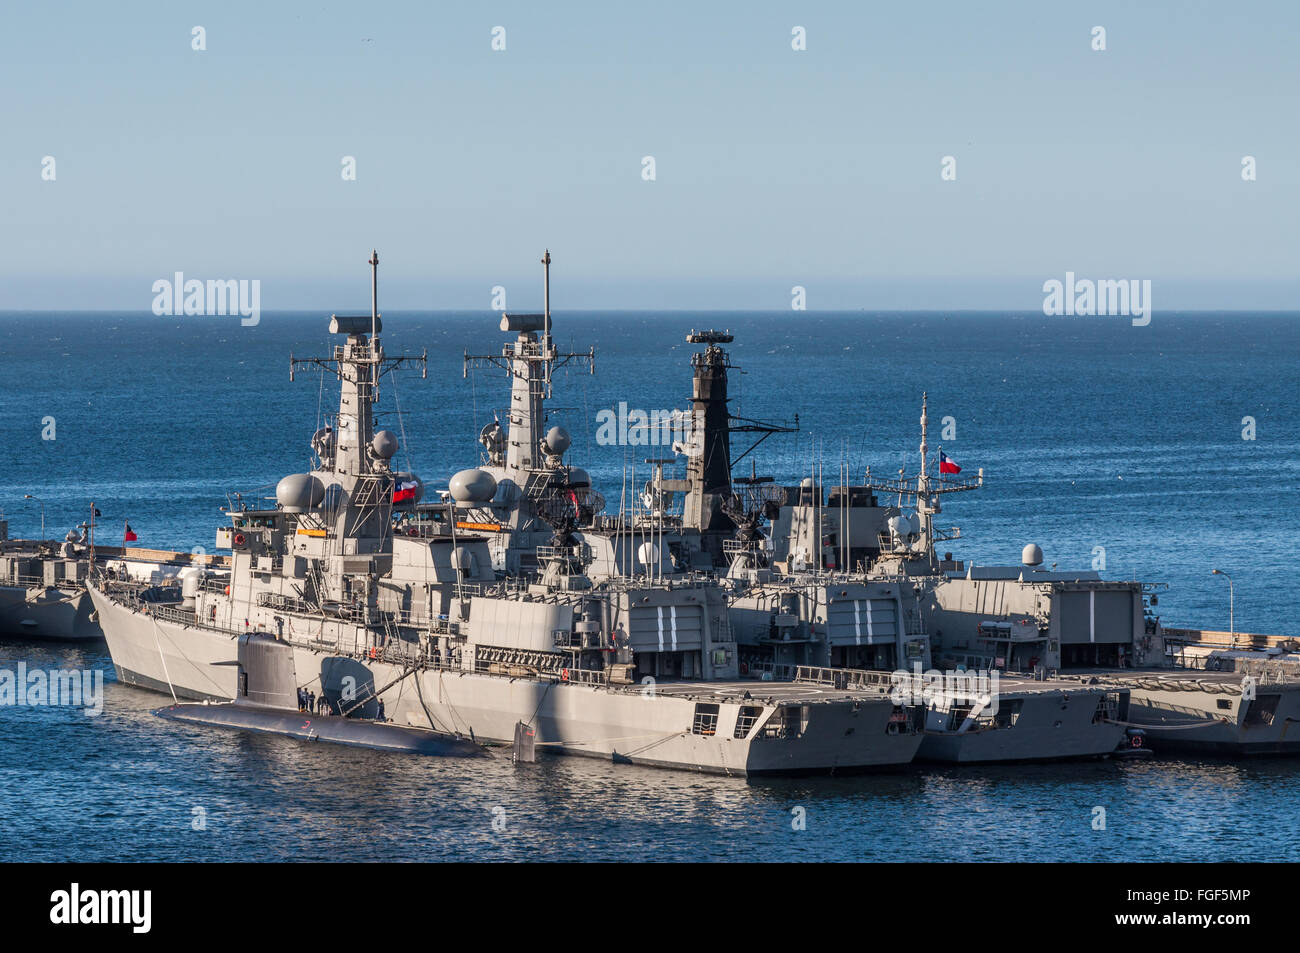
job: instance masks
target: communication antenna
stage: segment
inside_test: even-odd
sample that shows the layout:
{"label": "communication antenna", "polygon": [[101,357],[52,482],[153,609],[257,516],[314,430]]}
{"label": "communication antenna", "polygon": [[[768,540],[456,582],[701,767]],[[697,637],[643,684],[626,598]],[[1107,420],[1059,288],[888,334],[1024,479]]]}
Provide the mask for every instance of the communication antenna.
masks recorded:
{"label": "communication antenna", "polygon": [[372,255],[368,262],[371,266],[372,276],[372,334],[371,341],[373,345],[377,332],[378,315],[377,308],[377,269],[378,261],[377,250],[372,249]]}
{"label": "communication antenna", "polygon": [[[544,266],[544,288],[543,337],[543,354],[549,356],[551,347],[550,323],[549,270],[551,259],[547,248],[541,261]],[[548,399],[551,395],[552,365],[551,359],[544,362],[546,392]]]}

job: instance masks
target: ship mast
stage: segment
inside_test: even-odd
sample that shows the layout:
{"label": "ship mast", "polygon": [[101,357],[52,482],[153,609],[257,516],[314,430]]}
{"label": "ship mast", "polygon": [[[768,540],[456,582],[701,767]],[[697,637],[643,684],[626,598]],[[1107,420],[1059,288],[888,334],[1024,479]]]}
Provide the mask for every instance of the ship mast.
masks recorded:
{"label": "ship mast", "polygon": [[929,471],[928,448],[928,394],[924,393],[920,420],[921,436],[919,447],[920,467],[914,482],[907,479],[905,468],[900,469],[898,480],[873,480],[868,469],[866,484],[867,490],[897,493],[900,510],[905,499],[914,499],[917,515],[921,522],[919,529],[919,541],[926,560],[932,564],[935,560],[935,541],[957,538],[961,532],[954,527],[950,533],[935,533],[932,516],[942,511],[941,497],[945,494],[979,489],[983,486],[984,472],[981,467],[975,479],[945,479],[942,475],[932,479]]}
{"label": "ship mast", "polygon": [[390,462],[394,449],[387,440],[375,440],[374,407],[381,378],[404,364],[419,364],[427,377],[427,352],[418,357],[386,357],[378,338],[383,326],[377,305],[377,251],[371,251],[372,307],[370,316],[331,315],[329,333],[346,336],[346,343],[335,345],[329,358],[290,358],[290,380],[300,365],[314,365],[333,373],[341,385],[335,431],[335,449],[314,473],[323,485],[342,491],[330,496],[319,528],[324,529],[331,544],[328,579],[336,599],[349,591],[344,576],[364,575],[375,570],[374,557],[391,551],[390,517],[394,478]]}
{"label": "ship mast", "polygon": [[378,327],[377,292],[377,271],[378,261],[377,250],[372,249],[372,255],[369,261],[371,267],[372,277],[372,295],[371,336],[372,343],[377,341]]}
{"label": "ship mast", "polygon": [[[549,354],[552,350],[551,345],[550,318],[551,320],[550,301],[549,270],[551,259],[547,248],[540,262],[544,265],[544,276],[543,347],[543,352]],[[546,361],[545,366],[545,392],[547,400],[551,398],[552,368],[553,361]]]}
{"label": "ship mast", "polygon": [[921,431],[921,439],[919,447],[920,459],[920,467],[917,483],[917,510],[922,520],[923,543],[929,551],[933,549],[932,520],[933,512],[931,504],[928,468],[928,394],[923,391],[923,405],[920,419]]}
{"label": "ship mast", "polygon": [[541,462],[545,454],[541,447],[545,420],[545,401],[551,397],[551,385],[554,369],[572,363],[585,363],[594,374],[594,347],[585,353],[557,351],[552,341],[549,284],[550,257],[548,249],[541,260],[544,267],[544,309],[542,313],[503,313],[500,324],[501,331],[517,332],[517,340],[504,344],[501,354],[464,354],[463,374],[467,377],[470,369],[493,366],[506,370],[512,377],[511,402],[508,417],[507,448],[503,466],[509,478],[524,487],[532,471],[544,469]]}

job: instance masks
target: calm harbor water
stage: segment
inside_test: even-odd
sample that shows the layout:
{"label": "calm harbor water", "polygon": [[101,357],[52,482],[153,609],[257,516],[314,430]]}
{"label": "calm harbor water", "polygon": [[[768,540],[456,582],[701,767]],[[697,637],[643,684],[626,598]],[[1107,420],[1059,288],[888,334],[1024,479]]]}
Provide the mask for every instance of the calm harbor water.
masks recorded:
{"label": "calm harbor water", "polygon": [[[1300,783],[1300,760],[1103,762],[996,768],[917,767],[869,777],[748,781],[707,778],[564,757],[516,768],[504,757],[468,761],[392,756],[177,725],[151,716],[162,697],[116,684],[102,646],[55,648],[14,641],[0,644],[0,669],[92,666],[105,672],[104,714],[57,708],[2,707],[0,858],[41,860],[440,859],[1213,860],[1300,859],[1300,844],[1289,834]],[[646,449],[596,446],[595,413],[622,402],[647,410],[683,407],[690,393],[688,329],[725,326],[733,331],[735,412],[750,418],[800,421],[799,434],[771,437],[756,453],[759,471],[793,483],[814,466],[887,476],[915,465],[920,394],[929,391],[932,428],[952,417],[950,433],[930,436],[967,470],[986,469],[986,489],[949,498],[939,522],[963,527],[953,554],[980,563],[1013,563],[1030,540],[1063,569],[1105,560],[1104,575],[1169,582],[1160,604],[1165,623],[1227,628],[1227,585],[1211,568],[1233,574],[1238,630],[1295,634],[1292,568],[1300,524],[1295,498],[1300,467],[1300,314],[1160,314],[1144,329],[1122,320],[994,314],[624,314],[557,316],[557,342],[597,353],[597,374],[558,373],[551,417],[574,434],[573,455],[616,506],[627,466],[644,482]],[[315,373],[288,382],[287,357],[328,353],[324,315],[266,314],[254,329],[227,318],[156,318],[142,314],[0,314],[0,502],[15,537],[38,534],[43,500],[48,535],[59,536],[99,505],[102,541],[117,542],[128,519],[144,546],[211,548],[227,490],[267,496],[279,477],[307,466],[307,439],[337,396]],[[498,353],[504,337],[489,314],[386,315],[389,353],[429,351],[429,379],[402,372],[383,390],[389,428],[403,431],[410,466],[433,488],[478,459],[476,434],[509,400],[502,372],[461,377],[461,353]],[[1094,808],[1106,808],[1106,830],[1093,830]],[[792,830],[795,808],[804,808],[806,830]],[[1255,440],[1242,440],[1245,417],[1254,418]]]}
{"label": "calm harbor water", "polygon": [[[256,860],[523,860],[1132,861],[1300,860],[1300,842],[1294,835],[1294,805],[1300,797],[1300,760],[1097,762],[996,767],[912,766],[895,772],[855,777],[740,780],[623,766],[573,756],[514,766],[503,749],[485,759],[440,759],[395,755],[175,724],[151,715],[164,698],[112,682],[111,664],[102,649],[58,650],[13,642],[0,647],[0,667],[93,665],[105,670],[105,711],[95,718],[61,707],[5,711],[6,744],[0,748],[0,859],[215,861]],[[1092,829],[1097,807],[1105,808],[1106,830]],[[794,829],[800,807],[806,828]]]}

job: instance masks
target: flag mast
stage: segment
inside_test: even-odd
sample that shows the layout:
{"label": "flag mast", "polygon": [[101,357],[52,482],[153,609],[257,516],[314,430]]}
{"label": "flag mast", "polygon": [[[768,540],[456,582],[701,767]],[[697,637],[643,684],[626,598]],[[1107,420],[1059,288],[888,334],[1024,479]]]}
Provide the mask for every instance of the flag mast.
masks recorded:
{"label": "flag mast", "polygon": [[372,272],[372,336],[371,343],[373,349],[374,339],[377,333],[378,314],[377,309],[377,269],[378,261],[377,250],[372,249],[372,256],[368,263],[370,264]]}
{"label": "flag mast", "polygon": [[920,459],[920,472],[918,480],[917,509],[922,518],[923,544],[928,552],[933,556],[932,525],[932,512],[929,495],[928,460],[928,394],[923,391],[923,406],[920,421],[921,426]]}

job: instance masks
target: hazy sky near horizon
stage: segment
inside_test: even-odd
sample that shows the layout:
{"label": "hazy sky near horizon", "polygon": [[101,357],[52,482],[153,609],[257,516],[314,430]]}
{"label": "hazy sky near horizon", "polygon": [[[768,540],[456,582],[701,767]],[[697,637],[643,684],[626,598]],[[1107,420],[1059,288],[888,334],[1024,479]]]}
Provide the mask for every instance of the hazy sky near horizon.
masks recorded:
{"label": "hazy sky near horizon", "polygon": [[[0,309],[149,308],[158,277],[260,279],[263,309],[350,309],[368,304],[367,255],[380,249],[381,307],[489,309],[493,285],[505,286],[512,310],[540,305],[540,252],[553,253],[553,308],[789,308],[793,285],[806,287],[808,308],[1041,308],[1047,278],[1152,279],[1154,308],[1299,308],[1300,130],[1299,3],[671,3],[314,4],[78,3],[5,5],[0,38]],[[1242,157],[1255,157],[1257,181],[1242,181]],[[941,179],[943,156],[955,157],[956,180]],[[207,50],[192,50],[192,27],[203,26]],[[806,29],[806,51],[792,50],[793,27]],[[356,181],[343,180],[343,156],[355,157]],[[1106,51],[1092,49],[1096,25],[1106,28]],[[505,27],[505,51],[491,49],[495,26]],[[643,179],[644,156],[655,157],[655,181]],[[55,157],[55,180],[43,179],[44,156]]]}

